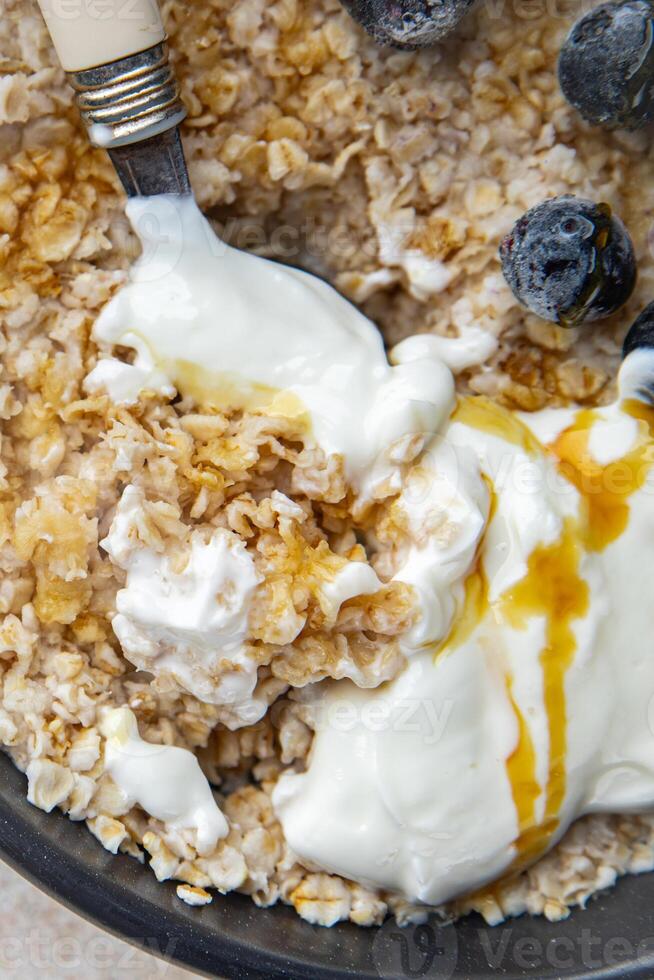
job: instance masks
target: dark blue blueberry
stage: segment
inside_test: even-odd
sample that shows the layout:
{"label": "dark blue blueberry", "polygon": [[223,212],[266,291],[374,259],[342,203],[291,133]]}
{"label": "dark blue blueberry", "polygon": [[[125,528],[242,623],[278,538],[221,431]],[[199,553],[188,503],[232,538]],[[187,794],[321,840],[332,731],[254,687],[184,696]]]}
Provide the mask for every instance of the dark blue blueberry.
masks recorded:
{"label": "dark blue blueberry", "polygon": [[614,313],[629,297],[635,285],[636,269],[633,247],[629,236],[622,222],[612,214],[609,206],[567,195],[545,201],[526,212],[516,223],[511,232],[501,243],[500,252],[503,273],[516,298],[528,309],[547,320],[571,327],[583,322],[601,319]]}
{"label": "dark blue blueberry", "polygon": [[365,28],[379,44],[410,50],[430,45],[449,35],[476,0],[340,0],[343,6],[353,18]]}
{"label": "dark blue blueberry", "polygon": [[[654,405],[654,374],[652,356],[654,352],[654,301],[644,309],[633,323],[626,336],[623,347],[623,359],[624,363],[619,376],[620,396],[625,399],[636,399],[650,406]],[[632,357],[639,351],[647,352],[645,357]]]}
{"label": "dark blue blueberry", "polygon": [[654,349],[654,302],[652,302],[641,312],[630,328],[626,336],[623,347],[623,359],[635,350],[645,348]]}
{"label": "dark blue blueberry", "polygon": [[563,45],[559,58],[558,73],[563,94],[588,122],[608,128],[637,128],[654,119],[654,7],[646,0],[605,3],[589,12],[576,23]]}

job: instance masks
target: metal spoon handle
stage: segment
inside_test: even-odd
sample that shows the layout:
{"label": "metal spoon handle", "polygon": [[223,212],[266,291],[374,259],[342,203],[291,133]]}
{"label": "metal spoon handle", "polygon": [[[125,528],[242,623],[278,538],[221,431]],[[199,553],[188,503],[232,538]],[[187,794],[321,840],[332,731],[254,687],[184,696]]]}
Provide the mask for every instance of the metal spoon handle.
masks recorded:
{"label": "metal spoon handle", "polygon": [[169,62],[164,30],[157,5],[153,0],[136,0],[127,4],[122,0],[110,0],[109,6],[88,4],[81,0],[78,8],[62,5],[56,0],[38,0],[59,57],[75,93],[75,99],[87,128],[91,142],[108,150],[123,186],[129,196],[167,193],[190,194],[190,184],[177,127],[186,114],[180,95],[179,86]]}

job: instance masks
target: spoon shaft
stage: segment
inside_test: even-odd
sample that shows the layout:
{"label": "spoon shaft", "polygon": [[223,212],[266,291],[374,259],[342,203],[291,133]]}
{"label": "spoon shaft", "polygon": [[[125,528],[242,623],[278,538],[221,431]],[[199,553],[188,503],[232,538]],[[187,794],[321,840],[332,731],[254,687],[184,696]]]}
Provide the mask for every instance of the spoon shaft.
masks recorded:
{"label": "spoon shaft", "polygon": [[191,188],[180,138],[179,129],[175,127],[141,142],[118,147],[109,150],[109,155],[128,196],[151,196],[161,194],[191,194]]}

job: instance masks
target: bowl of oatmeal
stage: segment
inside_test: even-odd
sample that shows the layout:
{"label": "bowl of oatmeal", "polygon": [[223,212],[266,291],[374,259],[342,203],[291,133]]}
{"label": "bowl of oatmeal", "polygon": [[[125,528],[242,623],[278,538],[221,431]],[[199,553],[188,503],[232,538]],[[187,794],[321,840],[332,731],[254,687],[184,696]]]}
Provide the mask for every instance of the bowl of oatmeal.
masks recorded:
{"label": "bowl of oatmeal", "polygon": [[[556,59],[578,11],[475,10],[447,43],[415,51],[377,45],[336,2],[165,5],[164,13],[188,114],[183,133],[195,198],[124,199],[108,159],[82,133],[38,12],[24,0],[10,0],[0,28],[0,209],[3,449],[0,739],[8,764],[6,856],[74,907],[127,937],[176,935],[173,957],[218,975],[390,975],[440,964],[442,976],[524,973],[529,954],[542,976],[608,971],[621,962],[646,975],[648,877],[621,882],[615,894],[584,905],[622,876],[654,868],[653,675],[648,656],[650,585],[640,566],[654,534],[649,487],[654,458],[650,314],[647,309],[623,338],[651,295],[649,150],[646,130],[591,126],[562,96]],[[592,963],[584,929],[603,947]]]}

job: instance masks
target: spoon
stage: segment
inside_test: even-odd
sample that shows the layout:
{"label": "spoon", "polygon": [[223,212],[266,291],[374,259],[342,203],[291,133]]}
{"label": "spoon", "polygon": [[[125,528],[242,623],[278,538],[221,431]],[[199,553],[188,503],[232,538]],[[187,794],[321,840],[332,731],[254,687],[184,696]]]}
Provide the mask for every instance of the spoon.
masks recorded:
{"label": "spoon", "polygon": [[177,81],[169,61],[165,30],[155,0],[135,0],[128,4],[114,3],[110,10],[104,5],[81,3],[71,8],[55,0],[38,0],[57,54],[75,93],[75,100],[93,144],[106,148],[128,197],[167,194],[191,194],[191,189],[178,126],[186,115]]}

